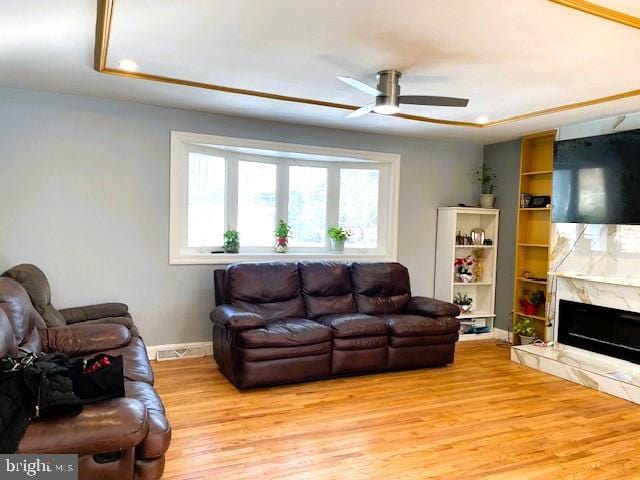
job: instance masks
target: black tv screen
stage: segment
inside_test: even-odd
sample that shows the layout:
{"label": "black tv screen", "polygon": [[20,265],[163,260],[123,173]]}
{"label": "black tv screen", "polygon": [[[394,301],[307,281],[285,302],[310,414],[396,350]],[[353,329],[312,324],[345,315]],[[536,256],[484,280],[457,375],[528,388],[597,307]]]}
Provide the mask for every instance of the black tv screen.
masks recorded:
{"label": "black tv screen", "polygon": [[554,149],[552,211],[552,221],[556,223],[627,224],[640,224],[640,129],[617,133],[555,142]]}

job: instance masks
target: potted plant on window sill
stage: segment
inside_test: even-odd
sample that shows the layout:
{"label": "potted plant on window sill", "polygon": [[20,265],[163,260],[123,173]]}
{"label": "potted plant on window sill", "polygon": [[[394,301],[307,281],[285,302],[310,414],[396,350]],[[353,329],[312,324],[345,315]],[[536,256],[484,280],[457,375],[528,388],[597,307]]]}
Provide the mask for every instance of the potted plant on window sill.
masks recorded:
{"label": "potted plant on window sill", "polygon": [[480,207],[483,208],[494,208],[495,202],[495,196],[494,191],[496,187],[495,183],[496,177],[491,168],[483,165],[482,167],[474,171],[474,177],[481,184]]}
{"label": "potted plant on window sill", "polygon": [[519,317],[514,326],[514,333],[518,334],[520,340],[520,344],[525,345],[531,344],[535,339],[535,329],[531,318],[526,316],[519,316]]}
{"label": "potted plant on window sill", "polygon": [[330,228],[327,233],[330,239],[331,243],[331,251],[338,253],[344,253],[344,245],[347,240],[350,237],[351,233],[340,226],[335,226]]}
{"label": "potted plant on window sill", "polygon": [[232,253],[236,254],[239,253],[240,244],[239,239],[239,232],[235,230],[227,230],[223,235],[223,249],[225,253]]}
{"label": "potted plant on window sill", "polygon": [[275,253],[287,253],[289,248],[288,245],[288,240],[291,234],[291,230],[288,224],[282,220],[280,220],[279,224],[275,231],[275,237],[276,241],[275,246]]}

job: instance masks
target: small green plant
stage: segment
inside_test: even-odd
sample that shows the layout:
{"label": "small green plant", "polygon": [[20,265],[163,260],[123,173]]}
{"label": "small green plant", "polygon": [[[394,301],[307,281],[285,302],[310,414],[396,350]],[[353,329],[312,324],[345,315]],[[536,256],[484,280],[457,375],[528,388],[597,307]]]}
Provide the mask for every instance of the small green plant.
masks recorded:
{"label": "small green plant", "polygon": [[528,337],[533,337],[535,334],[535,329],[532,321],[530,317],[524,316],[519,316],[517,321],[515,323],[514,328],[514,332],[517,334]]}
{"label": "small green plant", "polygon": [[480,168],[476,169],[473,173],[474,177],[481,185],[482,193],[485,194],[493,194],[496,187],[495,183],[496,177],[495,173],[493,173],[491,168],[484,165]]}
{"label": "small green plant", "polygon": [[546,299],[545,294],[543,290],[537,290],[539,291],[532,292],[529,296],[529,302],[534,305],[540,305],[544,304]]}
{"label": "small green plant", "polygon": [[335,226],[330,228],[327,233],[329,237],[334,240],[343,242],[347,240],[351,235],[351,233],[340,226]]}
{"label": "small green plant", "polygon": [[227,253],[238,253],[240,246],[240,236],[238,231],[234,230],[227,230],[223,235],[223,250]]}
{"label": "small green plant", "polygon": [[276,238],[288,238],[291,234],[291,229],[289,225],[281,219],[274,233]]}
{"label": "small green plant", "polygon": [[467,293],[462,294],[461,292],[457,292],[453,299],[453,303],[456,305],[460,306],[464,306],[471,305],[473,302],[473,298],[469,297]]}

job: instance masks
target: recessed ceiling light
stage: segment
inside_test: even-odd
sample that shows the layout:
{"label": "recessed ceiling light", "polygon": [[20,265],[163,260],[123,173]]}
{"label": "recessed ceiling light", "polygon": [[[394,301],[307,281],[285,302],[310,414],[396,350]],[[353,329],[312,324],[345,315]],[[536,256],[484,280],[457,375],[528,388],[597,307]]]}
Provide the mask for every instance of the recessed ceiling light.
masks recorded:
{"label": "recessed ceiling light", "polygon": [[478,124],[484,124],[488,123],[489,120],[487,116],[483,115],[476,117],[475,122]]}
{"label": "recessed ceiling light", "polygon": [[119,66],[121,70],[128,71],[133,71],[137,70],[138,66],[137,65],[133,60],[128,59],[124,59],[119,62]]}

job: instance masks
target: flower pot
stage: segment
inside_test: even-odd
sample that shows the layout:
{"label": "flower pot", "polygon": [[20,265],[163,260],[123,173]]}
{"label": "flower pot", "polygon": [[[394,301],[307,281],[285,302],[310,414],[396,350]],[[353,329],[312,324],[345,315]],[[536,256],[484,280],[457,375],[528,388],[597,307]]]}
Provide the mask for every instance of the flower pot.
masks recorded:
{"label": "flower pot", "polygon": [[345,241],[343,240],[337,240],[332,238],[331,240],[330,238],[331,246],[331,251],[337,253],[344,253],[344,247]]}
{"label": "flower pot", "polygon": [[473,275],[471,274],[458,274],[458,280],[461,282],[465,283],[469,283],[473,282]]}
{"label": "flower pot", "polygon": [[525,336],[521,334],[519,334],[520,342],[521,345],[527,345],[533,343],[533,342],[535,338],[534,336]]}
{"label": "flower pot", "polygon": [[223,249],[225,253],[231,253],[235,254],[239,253],[239,250],[240,246],[239,242],[228,242],[223,245]]}
{"label": "flower pot", "polygon": [[275,250],[276,253],[287,253],[288,251],[288,237],[276,237],[276,241]]}
{"label": "flower pot", "polygon": [[538,305],[533,304],[527,301],[524,301],[521,303],[525,314],[528,315],[533,316],[531,315],[536,315],[538,309]]}
{"label": "flower pot", "polygon": [[495,195],[493,194],[481,194],[480,197],[480,204],[481,208],[494,208],[495,202]]}
{"label": "flower pot", "polygon": [[458,305],[460,309],[462,314],[470,313],[472,310],[473,306],[469,304],[467,305]]}

